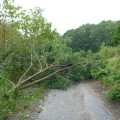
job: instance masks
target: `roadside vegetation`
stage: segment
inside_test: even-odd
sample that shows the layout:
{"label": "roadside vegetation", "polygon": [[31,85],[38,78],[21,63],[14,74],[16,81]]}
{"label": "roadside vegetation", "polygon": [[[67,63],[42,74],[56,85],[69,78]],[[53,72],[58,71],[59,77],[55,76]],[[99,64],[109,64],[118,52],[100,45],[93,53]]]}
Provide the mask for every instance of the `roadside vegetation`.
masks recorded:
{"label": "roadside vegetation", "polygon": [[[33,103],[39,99],[43,99],[44,93],[46,89],[56,88],[61,89],[65,89],[69,86],[76,82],[76,83],[83,80],[92,79],[100,80],[107,88],[106,95],[109,99],[116,100],[120,101],[120,22],[118,21],[115,22],[111,21],[103,21],[96,25],[87,24],[80,27],[74,30],[69,30],[62,36],[55,30],[51,30],[51,23],[48,23],[42,15],[42,10],[39,8],[35,8],[27,11],[18,6],[19,7],[14,6],[14,2],[11,0],[1,0],[0,15],[0,79],[0,120],[4,119],[11,115],[14,112],[19,110],[22,111],[26,110]],[[24,113],[21,112],[23,117],[24,119]],[[21,108],[20,108],[16,105],[21,105]],[[32,91],[28,91],[32,89]]]}
{"label": "roadside vegetation", "polygon": [[99,53],[104,57],[107,59],[107,63],[105,69],[101,70],[102,73],[102,70],[104,74],[103,76],[99,78],[106,87],[107,87],[108,91],[106,93],[107,97],[112,100],[116,100],[120,101],[120,45],[116,47],[110,47],[102,46]]}

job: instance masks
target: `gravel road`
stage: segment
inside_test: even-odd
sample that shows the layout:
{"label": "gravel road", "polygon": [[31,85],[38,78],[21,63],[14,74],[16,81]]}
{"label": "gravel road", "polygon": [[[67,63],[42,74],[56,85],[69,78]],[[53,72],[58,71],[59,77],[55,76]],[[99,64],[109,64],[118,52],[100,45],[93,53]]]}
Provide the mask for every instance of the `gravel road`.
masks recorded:
{"label": "gravel road", "polygon": [[45,102],[43,108],[43,110],[38,116],[35,120],[120,120],[120,116],[117,116],[117,119],[113,118],[113,116],[109,110],[105,108],[105,106],[99,101],[95,95],[91,90],[89,86],[86,85],[86,83],[82,83],[78,85],[74,85],[69,88],[69,89],[65,91],[61,90],[51,90],[46,101]]}

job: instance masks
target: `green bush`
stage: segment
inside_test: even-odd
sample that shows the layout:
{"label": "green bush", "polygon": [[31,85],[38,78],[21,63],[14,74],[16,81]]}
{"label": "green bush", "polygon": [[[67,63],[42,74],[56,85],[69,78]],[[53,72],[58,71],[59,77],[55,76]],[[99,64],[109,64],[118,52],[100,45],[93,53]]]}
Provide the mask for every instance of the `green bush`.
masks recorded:
{"label": "green bush", "polygon": [[70,75],[70,79],[74,82],[76,82],[87,79],[87,73],[88,75],[87,70],[86,64],[82,64],[80,65],[79,65],[71,70],[70,74],[68,75]]}
{"label": "green bush", "polygon": [[106,94],[109,99],[114,100],[120,100],[120,70],[116,69],[116,65],[114,63],[114,65],[109,63],[107,67],[106,65],[107,68],[105,69],[108,69],[109,72],[103,77],[101,77],[101,80],[104,85],[107,86],[107,93]]}
{"label": "green bush", "polygon": [[116,48],[115,47],[107,46],[102,45],[100,51],[99,52],[101,55],[102,56],[105,58],[109,58],[108,59],[112,58],[116,56]]}
{"label": "green bush", "polygon": [[15,108],[16,107],[16,103],[14,97],[14,93],[13,95],[12,91],[10,97],[5,96],[5,94],[8,90],[9,92],[9,88],[10,90],[13,86],[13,83],[7,79],[5,78],[4,77],[4,76],[0,70],[0,120],[2,120],[6,117],[10,115]]}
{"label": "green bush", "polygon": [[70,75],[70,79],[72,79],[74,81],[79,81],[89,79],[98,79],[107,74],[106,67],[108,63],[106,59],[104,57],[97,53],[94,53],[90,51],[87,52],[83,54],[85,55],[80,56],[80,60],[79,60],[81,64],[71,70]]}
{"label": "green bush", "polygon": [[[120,100],[120,59],[119,52],[120,48],[118,47],[108,47],[107,46],[103,47],[100,51],[100,55],[103,56],[105,57],[103,58],[107,58],[107,64],[105,64],[105,68],[103,69],[101,69],[96,72],[98,74],[96,75],[100,77],[99,78],[106,87],[107,85],[107,92],[106,94],[109,99],[114,100]],[[112,55],[114,54],[114,57],[112,56],[112,59],[111,56]],[[101,75],[99,76],[99,74],[102,74],[102,77]],[[105,50],[107,51],[105,54]]]}
{"label": "green bush", "polygon": [[[103,60],[103,61],[100,62],[99,59],[97,63],[96,61],[94,65],[93,63],[91,70],[91,74],[93,79],[98,79],[99,80],[103,77],[107,75],[108,71],[109,72],[107,68],[106,69],[107,62]],[[101,62],[101,66],[100,64]]]}
{"label": "green bush", "polygon": [[120,83],[118,84],[116,84],[110,89],[106,92],[107,97],[112,100],[116,100],[120,101]]}
{"label": "green bush", "polygon": [[15,100],[12,96],[8,99],[7,100],[0,97],[0,120],[2,120],[12,114],[12,112],[15,110],[16,106],[16,101]]}
{"label": "green bush", "polygon": [[69,85],[70,86],[72,84],[72,80],[71,80],[68,78],[64,76],[58,75],[56,75],[55,78],[48,81],[48,87],[52,89],[67,89]]}

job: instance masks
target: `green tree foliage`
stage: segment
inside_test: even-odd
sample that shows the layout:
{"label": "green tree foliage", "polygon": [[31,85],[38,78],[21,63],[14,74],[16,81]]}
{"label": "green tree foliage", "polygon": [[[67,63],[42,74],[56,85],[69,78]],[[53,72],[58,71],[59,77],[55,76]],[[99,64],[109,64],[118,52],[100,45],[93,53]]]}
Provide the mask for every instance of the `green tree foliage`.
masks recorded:
{"label": "green tree foliage", "polygon": [[[26,85],[28,86],[45,79],[49,78],[54,75],[60,72],[61,71],[69,69],[70,67],[68,64],[68,60],[69,54],[73,54],[70,48],[68,48],[66,44],[62,42],[60,37],[58,33],[54,30],[51,29],[51,24],[46,21],[42,15],[42,10],[39,8],[35,8],[31,10],[26,11],[21,9],[20,7],[16,7],[14,6],[14,2],[11,0],[3,0],[2,2],[1,0],[0,17],[0,52],[0,119],[2,119],[7,115],[12,112],[15,108],[15,103],[14,105],[15,98],[17,91],[21,89],[26,87]],[[65,77],[62,82],[60,84],[64,86]],[[67,82],[66,85],[70,85]],[[66,67],[68,68],[63,68]]]}
{"label": "green tree foliage", "polygon": [[113,45],[117,46],[118,45],[120,44],[120,22],[118,21],[117,27],[115,31],[114,32],[113,37],[112,35],[113,41]]}
{"label": "green tree foliage", "polygon": [[17,6],[19,7],[15,7],[13,4],[13,1],[11,0],[1,0],[0,5],[1,3],[0,8],[0,51],[4,51],[9,45],[10,47],[10,43],[14,42],[19,39],[20,35],[20,32],[18,30],[18,23],[16,19],[18,19],[20,16],[20,11],[19,11],[21,7]]}
{"label": "green tree foliage", "polygon": [[[51,29],[51,23],[48,23],[42,15],[42,10],[39,8],[35,8],[27,11],[18,6],[18,7],[14,6],[14,2],[11,0],[1,0],[0,13],[0,119],[4,118],[12,112],[15,108],[15,101],[19,90],[23,89],[37,83],[42,82],[47,79],[46,83],[49,87],[54,88],[59,88],[66,89],[70,85],[75,82],[82,80],[94,78],[97,79],[102,78],[106,75],[108,75],[117,81],[111,89],[112,92],[109,92],[110,97],[113,98],[118,95],[116,98],[119,98],[118,92],[119,92],[119,84],[116,89],[115,85],[119,82],[119,73],[118,69],[114,68],[110,70],[110,74],[108,74],[108,63],[106,59],[110,57],[119,57],[120,52],[119,45],[117,49],[115,48],[113,53],[110,53],[110,49],[114,50],[113,49],[102,46],[100,52],[102,54],[92,53],[98,51],[103,42],[106,46],[107,45],[119,44],[119,27],[117,22],[107,21],[103,21],[97,25],[93,24],[89,24],[83,25],[76,29],[67,31],[62,38],[56,31]],[[63,71],[65,71],[60,75],[57,74]],[[110,37],[113,35],[114,40]],[[106,77],[105,79],[111,83]],[[119,58],[117,61],[119,64]]]}
{"label": "green tree foliage", "polygon": [[[102,63],[100,67],[98,67],[94,68],[91,72],[92,72],[92,76],[97,79],[101,80],[104,85],[108,87],[107,88],[106,94],[109,99],[114,100],[120,100],[120,68],[119,70],[120,66],[120,56],[119,52],[120,48],[118,45],[118,47],[114,47],[102,46],[98,54],[103,58],[102,60],[103,66],[102,68]],[[107,61],[104,61],[105,60]]]}
{"label": "green tree foliage", "polygon": [[89,34],[90,36],[92,26],[95,26],[93,25],[88,24],[84,25],[74,30],[69,31],[64,34],[63,37],[66,41],[67,40],[69,39],[68,43],[69,47],[70,47],[74,50],[72,51],[80,51],[80,49],[85,50],[89,49],[90,45],[90,41],[88,40]]}
{"label": "green tree foliage", "polygon": [[77,28],[74,30],[69,30],[63,35],[63,39],[68,42],[68,46],[72,48],[74,52],[75,51],[78,51],[83,50],[87,51],[88,50],[92,50],[93,52],[98,51],[102,43],[105,43],[107,45],[112,45],[112,35],[115,29],[116,24],[117,24],[116,22],[108,21],[102,21],[101,23],[94,25],[96,24],[87,24],[83,25],[78,28]]}

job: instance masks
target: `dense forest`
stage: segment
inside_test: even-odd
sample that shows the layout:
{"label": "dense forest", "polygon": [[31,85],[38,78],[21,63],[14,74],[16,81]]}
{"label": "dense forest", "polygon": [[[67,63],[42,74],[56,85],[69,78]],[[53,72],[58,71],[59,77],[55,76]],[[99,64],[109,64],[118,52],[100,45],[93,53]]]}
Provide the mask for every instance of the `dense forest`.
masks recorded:
{"label": "dense forest", "polygon": [[[55,30],[52,30],[51,25],[43,16],[41,8],[36,8],[28,10],[24,10],[19,6],[15,6],[13,0],[1,0],[0,15],[0,119],[4,119],[15,111],[17,107],[21,100],[26,99],[26,100],[31,99],[34,95],[31,97],[26,95],[24,91],[27,88],[32,86],[40,91],[45,91],[41,89],[51,88],[66,89],[68,86],[78,82],[84,80],[92,79],[99,80],[105,85],[107,90],[105,95],[106,95],[108,99],[120,101],[120,21],[103,21],[98,24],[87,24],[83,25],[78,28],[69,30],[62,36]],[[24,108],[28,107],[25,103]]]}
{"label": "dense forest", "polygon": [[68,30],[65,34],[64,32],[63,38],[66,42],[67,40],[67,45],[75,52],[77,52],[81,50],[85,50],[86,51],[91,50],[93,52],[98,52],[100,48],[100,47],[104,42],[104,45],[109,46],[114,46],[119,44],[119,29],[120,21],[114,21],[108,20],[110,21],[102,21],[101,23],[97,24],[87,24],[83,25],[78,28],[74,30],[75,29]]}

